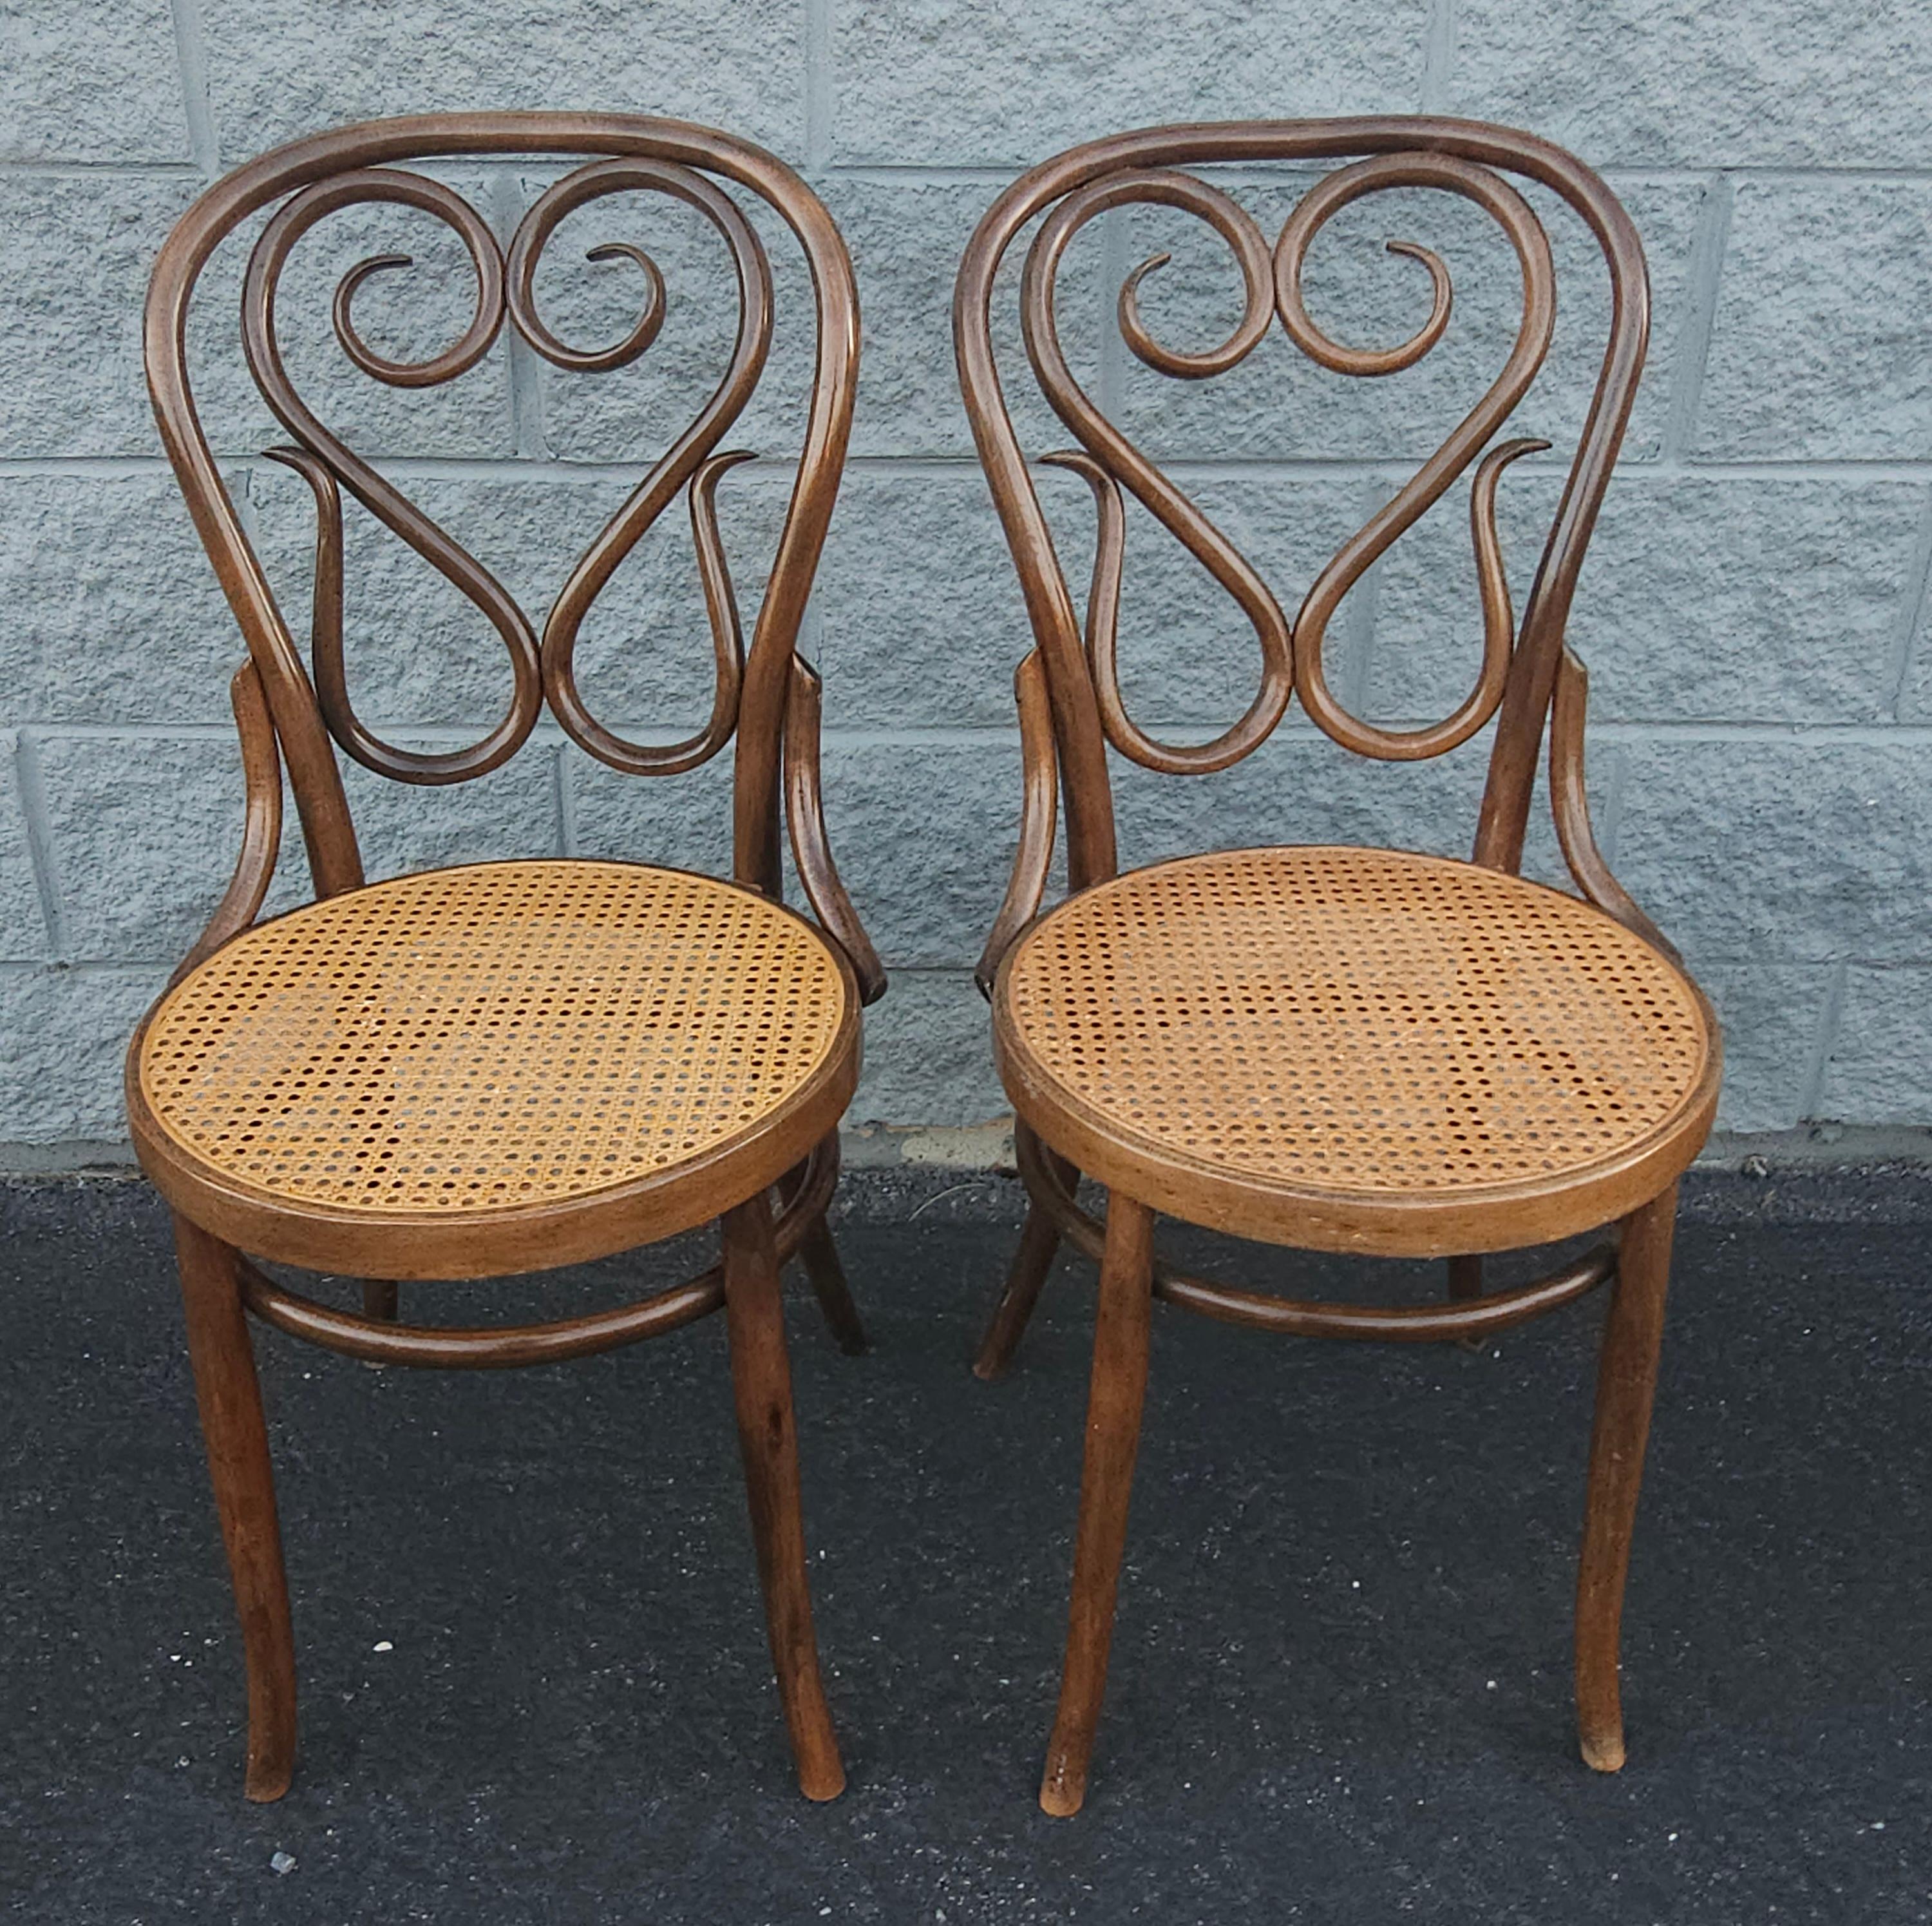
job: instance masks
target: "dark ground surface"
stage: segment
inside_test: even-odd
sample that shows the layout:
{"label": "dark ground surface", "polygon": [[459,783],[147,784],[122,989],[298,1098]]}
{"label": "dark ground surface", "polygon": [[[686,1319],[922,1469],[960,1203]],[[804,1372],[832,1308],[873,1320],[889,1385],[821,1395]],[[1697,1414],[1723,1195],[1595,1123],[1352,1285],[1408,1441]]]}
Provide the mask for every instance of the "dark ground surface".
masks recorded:
{"label": "dark ground surface", "polygon": [[[1033,1801],[1060,1654],[1092,1293],[1084,1267],[1062,1269],[1010,1380],[982,1387],[964,1364],[1012,1233],[989,1221],[848,1222],[839,1234],[876,1349],[843,1359],[796,1291],[792,1336],[820,1638],[851,1783],[828,1807],[796,1796],[766,1666],[730,1411],[722,1320],[614,1356],[518,1374],[381,1372],[261,1333],[304,1693],[298,1776],[278,1807],[242,1801],[240,1657],[196,1434],[162,1213],[137,1185],[69,1182],[0,1188],[0,1905],[33,1921],[1828,1921],[1859,1926],[1932,1919],[1932,1226],[1883,1221],[1882,1182],[1810,1224],[1717,1208],[1684,1227],[1625,1632],[1626,1771],[1592,1775],[1572,1746],[1567,1648],[1597,1315],[1593,1302],[1502,1339],[1488,1351],[1298,1345],[1160,1312],[1111,1691],[1085,1814],[1051,1822]],[[1324,1295],[1363,1291],[1360,1266],[1250,1254],[1250,1275]],[[405,1315],[436,1316],[435,1297],[530,1315],[537,1294],[524,1285],[406,1290]],[[622,1291],[622,1264],[544,1292],[542,1312]]]}

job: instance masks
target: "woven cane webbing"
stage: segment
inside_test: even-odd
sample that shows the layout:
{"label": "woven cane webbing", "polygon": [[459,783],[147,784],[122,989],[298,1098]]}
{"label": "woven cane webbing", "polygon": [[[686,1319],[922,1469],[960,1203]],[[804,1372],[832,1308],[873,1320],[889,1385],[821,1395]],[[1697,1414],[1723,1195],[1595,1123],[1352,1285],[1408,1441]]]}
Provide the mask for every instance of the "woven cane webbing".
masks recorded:
{"label": "woven cane webbing", "polygon": [[326,900],[246,932],[220,950],[166,996],[149,1026],[140,1065],[142,1089],[155,1119],[184,1148],[238,1180],[290,1198],[340,1207],[442,1214],[570,1199],[641,1178],[702,1153],[767,1114],[809,1081],[832,1049],[845,1011],[844,982],[826,944],[796,919],[751,893],[695,875],[610,862],[526,861],[410,875]]}
{"label": "woven cane webbing", "polygon": [[1129,873],[1055,909],[1016,945],[1000,989],[1016,1045],[1040,1074],[1121,1136],[1266,1180],[1352,1191],[1433,1191],[1547,1178],[1612,1156],[1672,1118],[1699,1083],[1712,1042],[1699,1003],[1680,973],[1646,944],[1589,905],[1520,879],[1467,864],[1394,852],[1318,846],[1222,852]]}

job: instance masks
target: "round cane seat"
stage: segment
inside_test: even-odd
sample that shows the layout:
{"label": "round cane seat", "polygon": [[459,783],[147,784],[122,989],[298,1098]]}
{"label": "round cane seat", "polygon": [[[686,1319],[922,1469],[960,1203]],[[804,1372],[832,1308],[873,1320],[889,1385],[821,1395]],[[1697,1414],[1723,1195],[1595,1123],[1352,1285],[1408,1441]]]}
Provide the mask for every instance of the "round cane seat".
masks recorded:
{"label": "round cane seat", "polygon": [[476,865],[408,875],[323,900],[243,932],[163,996],[137,1039],[130,1068],[130,1108],[149,1163],[285,1212],[423,1227],[547,1218],[586,1204],[662,1188],[684,1173],[715,1173],[774,1134],[729,1204],[773,1180],[835,1124],[856,1077],[856,999],[848,966],[812,925],[753,891],[698,875],[622,863],[546,860]]}
{"label": "round cane seat", "polygon": [[1247,1234],[1322,1248],[1399,1252],[1507,1248],[1596,1226],[1654,1195],[1696,1154],[1714,1112],[1720,1048],[1714,1019],[1696,987],[1662,954],[1595,907],[1540,885],[1469,864],[1394,851],[1300,846],[1214,853],[1136,870],[1080,893],[1040,920],[1010,950],[995,988],[995,1037],[1003,1078],[1022,1117],[1079,1168],[1166,1211]]}

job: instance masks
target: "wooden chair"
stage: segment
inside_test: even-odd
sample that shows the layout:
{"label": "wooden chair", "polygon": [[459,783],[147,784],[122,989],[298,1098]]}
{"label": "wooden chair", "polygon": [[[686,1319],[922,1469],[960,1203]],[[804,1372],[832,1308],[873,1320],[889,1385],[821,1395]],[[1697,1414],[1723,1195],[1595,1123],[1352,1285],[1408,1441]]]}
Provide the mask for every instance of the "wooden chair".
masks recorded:
{"label": "wooden chair", "polygon": [[[1604,182],[1566,152],[1527,134],[1468,122],[1384,119],[1156,128],[1093,142],[1035,167],[999,197],[973,237],[958,281],[954,320],[960,375],[978,447],[1022,584],[1036,645],[1016,672],[1025,790],[1016,867],[980,969],[1031,1207],[976,1369],[991,1378],[1010,1360],[1060,1240],[1100,1260],[1100,1292],[1065,1670],[1040,1799],[1050,1813],[1082,1804],[1103,1688],[1156,1297],[1223,1321],[1305,1336],[1414,1341],[1484,1337],[1609,1284],[1576,1618],[1576,1690],[1582,1756],[1604,1771],[1624,1762],[1617,1658],[1624,1580],[1652,1396],[1679,1176],[1707,1137],[1718,1090],[1720,1047],[1714,1016],[1670,945],[1615,881],[1593,840],[1582,776],[1585,672],[1564,641],[1573,590],[1629,413],[1646,344],[1648,286],[1638,234]],[[1310,241],[1345,206],[1396,186],[1460,195],[1494,219],[1521,263],[1522,320],[1501,374],[1434,453],[1320,571],[1292,624],[1245,557],[1099,409],[1071,373],[1056,329],[1055,278],[1072,238],[1108,209],[1157,203],[1200,218],[1226,243],[1243,273],[1244,317],[1221,347],[1185,354],[1151,338],[1140,319],[1138,269],[1120,289],[1119,320],[1129,348],[1156,371],[1192,379],[1232,369],[1281,320],[1295,345],[1325,369],[1372,377],[1415,365],[1449,320],[1450,278],[1441,258],[1406,241],[1435,287],[1430,319],[1406,344],[1372,351],[1339,344],[1309,318],[1300,286]],[[1442,755],[1496,722],[1472,861],[1346,846],[1240,849],[1120,870],[1107,751],[1171,774],[1225,769],[1269,736],[1295,694],[1328,736],[1365,756],[1400,762]],[[1474,690],[1452,717],[1430,727],[1391,731],[1349,713],[1323,676],[1324,632],[1342,595],[1474,463],[1470,511],[1486,633]],[[1198,747],[1154,741],[1126,714],[1114,666],[1126,490],[1237,601],[1261,645],[1260,692],[1232,729]],[[1541,183],[1582,216],[1608,265],[1612,314],[1598,388],[1517,631],[1493,522],[1500,471],[1541,442],[1490,442],[1537,376],[1554,322],[1552,252],[1540,221],[1506,174]],[[1288,1301],[1183,1275],[1154,1254],[1153,1213],[1307,1250],[1448,1258],[1448,1303],[1382,1307]],[[1022,328],[1040,386],[1081,449],[1047,457],[1085,477],[1098,506],[1098,542],[1083,634],[1003,396],[992,347],[988,299],[1002,257],[1036,216],[1022,284]],[[1191,165],[1345,161],[1307,191],[1271,248],[1252,217]],[[1545,718],[1556,828],[1581,900],[1519,877]],[[1481,1257],[1613,1224],[1616,1238],[1528,1287],[1485,1291]],[[1069,898],[1042,916],[1059,791],[1065,807]],[[1107,1190],[1104,1224],[1076,1201],[1080,1173]]]}
{"label": "wooden chair", "polygon": [[[883,991],[883,974],[832,865],[819,804],[819,681],[794,647],[847,449],[858,347],[856,295],[848,254],[825,209],[791,170],[748,143],[692,125],[621,115],[446,115],[370,123],[295,142],[233,172],[198,200],[158,259],[146,313],[146,365],[164,443],[249,649],[232,690],[247,777],[246,829],[235,876],[206,931],[138,1030],[127,1059],[128,1114],[142,1166],[172,1206],[202,1429],[244,1633],[250,1703],[247,1795],[273,1800],[290,1783],[296,1735],[293,1646],[266,1434],[244,1312],[331,1349],[380,1363],[486,1369],[580,1357],[674,1330],[722,1306],[770,1642],[803,1791],[835,1797],[844,1776],[817,1666],[778,1269],[800,1254],[833,1332],[850,1352],[865,1342],[824,1217],[838,1170],[836,1128],[859,1074],[860,1006]],[[508,323],[532,351],[559,367],[593,371],[635,360],[663,323],[666,288],[656,263],[628,243],[592,251],[632,260],[646,283],[642,318],[613,348],[572,349],[538,317],[532,281],[548,240],[566,214],[614,193],[665,195],[708,221],[734,260],[740,322],[719,388],[576,563],[542,630],[465,549],[332,434],[293,388],[277,337],[278,281],[299,237],[338,209],[389,203],[426,212],[461,239],[476,275],[475,317],[453,347],[416,364],[385,360],[358,333],[351,309],[360,281],[403,257],[362,261],[340,282],[333,314],[341,347],[369,376],[399,388],[434,386],[472,367]],[[545,702],[568,735],[608,765],[643,776],[690,770],[736,739],[731,880],[626,862],[542,860],[467,865],[367,883],[334,748],[401,783],[454,783],[496,768],[528,738]],[[364,726],[347,695],[342,648],[343,489],[475,602],[508,649],[514,693],[503,720],[472,746],[446,754],[394,747]],[[268,451],[310,483],[318,514],[310,681],[218,470],[189,389],[184,328],[190,293],[216,246],[253,213],[273,208],[248,263],[242,337],[255,382],[297,446]],[[632,546],[680,492],[687,494],[717,663],[710,720],[698,735],[662,747],[625,741],[594,720],[572,680],[572,648],[585,613]],[[764,201],[796,236],[816,287],[816,371],[795,487],[748,653],[743,648],[714,507],[720,475],[746,455],[716,452],[760,380],[772,329],[772,273],[758,236],[722,182]],[[514,1329],[400,1324],[397,1281],[483,1278],[580,1263],[670,1236],[718,1218],[722,1263],[628,1307]],[[424,158],[526,155],[582,161],[530,207],[506,251],[460,195],[405,164]],[[284,762],[299,813],[316,901],[258,924],[280,840]],[[368,1278],[358,1315],[272,1279],[256,1260]],[[781,792],[796,866],[818,924],[781,905]]]}

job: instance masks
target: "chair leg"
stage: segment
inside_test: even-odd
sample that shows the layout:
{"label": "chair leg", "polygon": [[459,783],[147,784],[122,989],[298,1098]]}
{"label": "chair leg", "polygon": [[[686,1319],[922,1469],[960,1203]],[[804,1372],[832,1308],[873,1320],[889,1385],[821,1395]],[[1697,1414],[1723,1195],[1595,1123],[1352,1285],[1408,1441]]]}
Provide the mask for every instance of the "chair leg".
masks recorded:
{"label": "chair leg", "polygon": [[724,1287],[733,1383],[754,1540],[765,1603],[770,1648],[802,1792],[812,1800],[830,1800],[842,1792],[845,1780],[820,1675],[808,1582],[793,1405],[776,1252],[768,1197],[762,1193],[724,1214],[722,1221]]}
{"label": "chair leg", "polygon": [[1062,1686],[1040,1793],[1040,1805],[1051,1816],[1072,1816],[1082,1806],[1105,1685],[1148,1362],[1151,1314],[1152,1211],[1117,1191],[1110,1194],[1101,1272],[1066,1656]]}
{"label": "chair leg", "polygon": [[993,1381],[1006,1371],[1034,1311],[1059,1247],[1060,1234],[1052,1219],[1038,1202],[1031,1203],[1005,1285],[982,1341],[972,1368],[982,1381]]}
{"label": "chair leg", "polygon": [[1448,1259],[1448,1294],[1452,1300],[1466,1300],[1483,1295],[1483,1258],[1479,1255],[1451,1256]]}
{"label": "chair leg", "polygon": [[362,1286],[364,1316],[373,1320],[392,1323],[397,1321],[399,1312],[399,1287],[394,1281],[365,1280]]}
{"label": "chair leg", "polygon": [[250,1340],[230,1248],[177,1214],[174,1220],[188,1342],[210,1474],[243,1636],[250,1710],[245,1791],[250,1801],[280,1799],[292,1782],[296,1738],[296,1690],[292,1628],[266,1429]]}
{"label": "chair leg", "polygon": [[826,1219],[822,1213],[809,1224],[799,1251],[825,1319],[842,1351],[848,1356],[862,1355],[869,1348],[867,1337],[853,1297]]}
{"label": "chair leg", "polygon": [[1617,1771],[1625,1759],[1618,1677],[1621,1619],[1630,1551],[1654,1397],[1678,1195],[1674,1185],[1625,1220],[1602,1344],[1590,1459],[1585,1528],[1579,1573],[1575,1633],[1576,1688],[1581,1754],[1598,1771]]}

